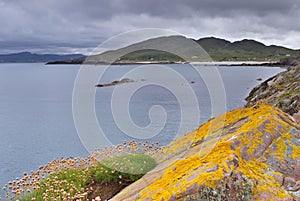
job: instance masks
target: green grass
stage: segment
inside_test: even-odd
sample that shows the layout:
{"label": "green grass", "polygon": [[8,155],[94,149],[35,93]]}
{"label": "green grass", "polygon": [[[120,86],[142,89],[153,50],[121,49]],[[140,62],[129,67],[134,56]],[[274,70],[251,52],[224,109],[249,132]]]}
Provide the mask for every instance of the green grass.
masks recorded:
{"label": "green grass", "polygon": [[159,61],[164,61],[175,62],[184,61],[183,59],[178,56],[168,52],[157,50],[146,49],[144,50],[140,50],[132,52],[121,57],[119,61],[122,62],[126,62],[126,61],[130,62],[135,61],[154,61],[152,62]]}
{"label": "green grass", "polygon": [[[210,49],[206,51],[212,59],[216,61],[264,61],[266,62],[270,60],[273,61],[278,61],[284,58],[290,58],[284,55],[289,54],[293,57],[299,56],[299,52],[291,50],[281,51],[281,55],[275,56],[276,51],[272,52],[266,48],[265,50],[261,51],[252,50],[234,49],[218,49]],[[117,62],[143,62],[141,61],[164,62],[168,61],[171,62],[184,62],[184,60],[178,56],[171,53],[166,52],[157,50],[144,49],[146,50],[139,50],[128,54],[121,57]]]}
{"label": "green grass", "polygon": [[285,92],[279,97],[279,101],[282,102],[285,98],[290,97],[294,96],[292,95],[300,94],[300,90],[297,90],[293,91],[289,91]]}
{"label": "green grass", "polygon": [[95,175],[95,181],[99,183],[103,182],[112,181],[118,181],[120,180],[119,176],[121,175],[124,181],[135,181],[139,179],[146,173],[153,169],[157,164],[155,160],[151,157],[147,155],[143,154],[131,154],[129,155],[120,156],[104,160],[90,170],[91,171],[91,175]]}
{"label": "green grass", "polygon": [[84,193],[86,190],[86,188],[92,181],[101,184],[108,182],[118,182],[125,186],[139,179],[147,172],[153,169],[157,164],[155,160],[151,156],[144,154],[141,153],[137,154],[132,154],[110,158],[104,160],[93,166],[79,169],[67,169],[57,173],[52,174],[48,177],[40,182],[39,189],[35,190],[30,193],[26,193],[17,198],[21,201],[31,201],[33,197],[37,200],[48,200],[44,198],[46,197],[50,200],[52,200],[55,198],[60,198],[57,200],[68,197],[66,196],[73,197],[79,193]]}

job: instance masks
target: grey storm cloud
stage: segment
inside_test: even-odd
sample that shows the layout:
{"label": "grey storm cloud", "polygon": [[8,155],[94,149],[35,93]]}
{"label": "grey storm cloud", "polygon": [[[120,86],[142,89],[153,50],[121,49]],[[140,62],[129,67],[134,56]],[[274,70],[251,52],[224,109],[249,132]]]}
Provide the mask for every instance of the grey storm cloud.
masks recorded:
{"label": "grey storm cloud", "polygon": [[0,0],[0,24],[1,28],[0,35],[0,52],[32,51],[37,52],[82,52],[86,53],[108,38],[120,33],[136,29],[151,28],[157,28],[170,29],[188,37],[198,38],[208,36],[213,36],[225,38],[229,40],[239,40],[245,38],[252,38],[268,44],[284,45],[293,48],[300,48],[300,13],[300,0],[294,0],[225,0],[139,0],[51,0]]}

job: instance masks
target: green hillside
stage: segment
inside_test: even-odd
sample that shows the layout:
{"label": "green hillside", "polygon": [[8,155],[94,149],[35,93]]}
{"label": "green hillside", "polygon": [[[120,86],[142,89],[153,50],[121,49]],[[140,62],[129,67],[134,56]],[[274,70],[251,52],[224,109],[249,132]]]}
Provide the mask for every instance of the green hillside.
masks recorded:
{"label": "green hillside", "polygon": [[[160,37],[151,39],[138,43],[130,45],[126,47],[115,50],[108,51],[101,54],[90,56],[86,59],[85,63],[97,63],[102,62],[107,63],[118,62],[116,63],[139,62],[173,62],[186,61],[190,59],[190,55],[193,55],[195,51],[195,47],[191,47],[192,44],[194,44],[192,39],[188,39],[182,36],[169,36],[167,37]],[[167,49],[169,51],[163,51]],[[205,53],[204,51],[201,53]],[[181,55],[179,56],[175,55]],[[207,57],[207,55],[204,56]]]}
{"label": "green hillside", "polygon": [[[94,64],[109,63],[115,63],[119,64],[126,63],[149,62],[178,62],[209,61],[211,59],[215,61],[278,61],[283,58],[296,57],[300,56],[300,50],[295,50],[275,45],[267,46],[265,44],[252,40],[246,39],[239,41],[232,42],[222,39],[212,37],[204,38],[197,40],[191,39],[181,36],[168,36],[166,37],[160,37],[151,39],[124,47],[116,50],[112,50],[99,54],[77,59],[54,62],[50,64],[68,63],[72,64],[77,63],[90,63]],[[198,44],[204,49],[199,52],[199,47],[195,44]]]}
{"label": "green hillside", "polygon": [[139,50],[125,55],[121,57],[120,61],[129,61],[127,62],[136,61],[166,61],[175,62],[184,61],[182,58],[174,54],[164,51],[148,49],[146,50]]}
{"label": "green hillside", "polygon": [[272,46],[267,46],[262,43],[252,40],[245,39],[241,41],[231,42],[222,39],[212,38],[204,38],[197,40],[198,44],[202,46],[214,60],[219,61],[230,61],[234,60],[241,61],[253,60],[262,61],[270,60],[275,61],[288,57],[296,57],[300,55],[300,50],[294,50],[279,46],[271,45]]}

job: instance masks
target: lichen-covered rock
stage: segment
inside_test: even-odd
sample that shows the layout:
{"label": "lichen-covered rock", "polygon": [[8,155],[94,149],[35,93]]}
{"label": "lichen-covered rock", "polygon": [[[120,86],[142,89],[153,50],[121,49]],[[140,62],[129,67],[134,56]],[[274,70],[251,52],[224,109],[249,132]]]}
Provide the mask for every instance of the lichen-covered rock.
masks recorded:
{"label": "lichen-covered rock", "polygon": [[127,187],[111,200],[140,200],[144,201],[151,200],[165,201],[176,200],[233,200],[300,200],[300,181],[300,134],[299,125],[287,114],[274,107],[266,105],[234,110],[213,119],[201,126],[197,130],[178,139],[163,149],[156,157],[160,164],[136,183]]}
{"label": "lichen-covered rock", "polygon": [[298,59],[291,60],[286,64],[295,66],[293,67],[289,67],[286,71],[279,74],[265,81],[253,89],[250,93],[246,100],[247,101],[246,106],[251,106],[262,103],[269,104],[279,108],[285,112],[289,113],[291,115],[295,114],[295,118],[300,119],[299,114],[297,114],[300,110],[300,58]]}

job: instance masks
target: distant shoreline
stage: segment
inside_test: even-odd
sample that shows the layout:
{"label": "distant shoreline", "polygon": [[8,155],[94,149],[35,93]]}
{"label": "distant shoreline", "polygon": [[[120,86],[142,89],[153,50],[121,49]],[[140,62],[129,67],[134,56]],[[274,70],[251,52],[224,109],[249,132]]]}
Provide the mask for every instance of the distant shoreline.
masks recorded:
{"label": "distant shoreline", "polygon": [[244,64],[252,64],[250,65],[256,64],[273,63],[278,63],[275,61],[266,62],[264,61],[212,61],[210,62],[189,62],[192,64],[197,64],[214,65],[227,65]]}
{"label": "distant shoreline", "polygon": [[263,61],[214,61],[212,62],[190,62],[190,64],[195,65],[199,65],[212,66],[216,65],[217,66],[275,66],[282,65],[279,62],[275,61],[267,61],[269,62]]}
{"label": "distant shoreline", "polygon": [[44,65],[79,65],[83,64],[88,65],[138,65],[159,64],[189,64],[193,65],[214,66],[272,66],[281,66],[279,67],[286,66],[281,63],[276,61],[226,61],[222,61],[202,62],[172,62],[166,61],[162,62],[156,61],[150,61],[130,62],[120,62],[108,63],[102,62],[94,63],[86,62],[88,63],[80,62],[73,62],[58,61],[54,62],[49,62]]}

